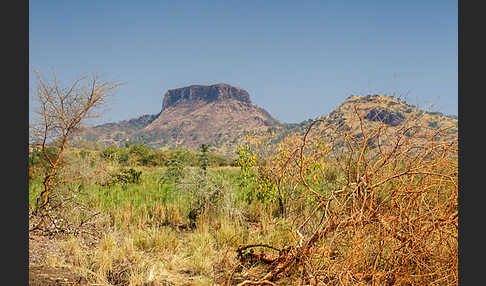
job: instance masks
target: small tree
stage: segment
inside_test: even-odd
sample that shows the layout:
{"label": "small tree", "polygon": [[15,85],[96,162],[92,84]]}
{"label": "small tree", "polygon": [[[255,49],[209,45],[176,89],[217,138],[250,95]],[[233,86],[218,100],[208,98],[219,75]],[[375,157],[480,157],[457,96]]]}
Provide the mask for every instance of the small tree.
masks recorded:
{"label": "small tree", "polygon": [[201,168],[203,169],[204,173],[204,175],[206,175],[208,164],[209,166],[208,150],[210,145],[208,144],[201,144],[200,149],[202,154],[201,155]]}
{"label": "small tree", "polygon": [[[75,180],[81,177],[73,177],[69,178],[63,177],[58,174],[58,170],[62,164],[62,158],[68,142],[74,131],[78,129],[83,121],[89,118],[93,118],[99,115],[97,112],[106,102],[106,98],[111,96],[110,91],[122,84],[120,83],[113,83],[100,80],[96,74],[91,77],[81,77],[77,79],[69,86],[64,87],[60,85],[55,76],[52,81],[46,81],[41,77],[40,73],[36,71],[37,85],[34,92],[34,98],[39,105],[35,112],[36,115],[30,128],[30,140],[33,145],[39,147],[41,154],[48,163],[43,181],[43,189],[37,199],[35,214],[45,215],[47,212],[51,192],[60,184]],[[48,145],[55,148],[57,152],[48,152]]]}

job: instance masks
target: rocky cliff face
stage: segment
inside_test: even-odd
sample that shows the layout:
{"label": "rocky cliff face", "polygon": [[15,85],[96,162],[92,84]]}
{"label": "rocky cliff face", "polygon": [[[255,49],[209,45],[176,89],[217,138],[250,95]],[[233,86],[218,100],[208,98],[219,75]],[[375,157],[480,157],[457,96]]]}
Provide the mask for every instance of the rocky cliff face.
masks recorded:
{"label": "rocky cliff face", "polygon": [[174,107],[183,104],[192,104],[200,101],[207,104],[212,102],[230,100],[234,100],[251,105],[252,104],[248,92],[240,88],[231,86],[227,84],[222,83],[208,86],[202,85],[194,85],[187,87],[168,90],[163,98],[162,111],[170,107]]}

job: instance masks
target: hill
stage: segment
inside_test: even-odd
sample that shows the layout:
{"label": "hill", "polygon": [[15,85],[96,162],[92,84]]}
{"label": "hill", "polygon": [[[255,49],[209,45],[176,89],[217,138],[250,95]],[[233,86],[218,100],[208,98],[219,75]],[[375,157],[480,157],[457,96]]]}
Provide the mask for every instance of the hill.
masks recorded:
{"label": "hill", "polygon": [[389,126],[398,127],[411,120],[420,120],[423,125],[432,128],[451,128],[451,132],[457,132],[457,117],[453,116],[446,116],[439,112],[429,112],[418,109],[417,107],[395,97],[375,94],[376,95],[358,96],[350,96],[344,102],[328,115],[320,117],[329,123],[338,126],[347,123],[354,117],[354,106],[358,107],[364,120],[371,122],[382,122]]}
{"label": "hill", "polygon": [[372,148],[376,147],[378,142],[381,146],[389,145],[398,136],[415,137],[414,142],[422,142],[426,138],[423,136],[432,136],[437,140],[444,141],[457,140],[458,130],[458,120],[456,116],[448,116],[438,112],[430,112],[418,109],[417,107],[395,97],[375,94],[376,95],[358,96],[350,96],[332,112],[319,118],[322,122],[318,123],[314,132],[320,132],[322,138],[329,142],[333,142],[332,144],[336,150],[340,150],[342,145],[350,143],[345,142],[344,135],[348,134],[350,138],[358,139],[363,137],[361,123],[368,137],[368,145]]}
{"label": "hill", "polygon": [[195,150],[202,144],[211,144],[213,150],[219,153],[227,155],[234,154],[234,146],[243,139],[245,134],[253,132],[265,132],[279,123],[264,109],[253,104],[247,91],[224,83],[212,85],[193,85],[181,88],[171,89],[166,92],[163,99],[161,113],[154,115],[144,115],[138,118],[116,123],[109,123],[83,129],[77,134],[78,140],[97,141],[107,145],[123,146],[124,142],[141,143],[156,149],[176,149],[181,147]]}
{"label": "hill", "polygon": [[[161,112],[155,115],[144,115],[140,117],[115,123],[108,123],[89,128],[84,128],[77,136],[78,141],[97,141],[106,145],[123,146],[125,142],[143,144],[155,149],[166,150],[183,148],[196,151],[201,144],[211,144],[211,151],[217,153],[228,156],[235,156],[236,146],[244,142],[246,134],[264,134],[269,131],[273,131],[272,144],[280,141],[286,136],[293,133],[303,134],[313,120],[307,120],[297,124],[283,123],[276,120],[264,109],[253,104],[246,90],[222,83],[213,85],[196,85],[168,90],[164,95]],[[344,129],[358,137],[360,132],[359,120],[356,121],[355,106],[365,123],[372,124],[383,123],[393,129],[398,129],[411,122],[419,122],[423,126],[434,129],[448,129],[448,134],[458,134],[458,122],[457,117],[444,115],[439,112],[429,112],[421,110],[406,102],[394,97],[378,94],[362,96],[350,96],[332,112],[318,118],[325,122],[318,127],[323,129],[329,126]]]}

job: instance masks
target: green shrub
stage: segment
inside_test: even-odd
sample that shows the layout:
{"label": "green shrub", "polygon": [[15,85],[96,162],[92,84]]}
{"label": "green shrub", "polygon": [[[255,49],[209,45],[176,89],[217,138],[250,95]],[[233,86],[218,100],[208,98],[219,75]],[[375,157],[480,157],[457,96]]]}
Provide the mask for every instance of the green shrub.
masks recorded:
{"label": "green shrub", "polygon": [[142,171],[138,171],[133,168],[126,169],[124,168],[118,172],[111,175],[112,176],[111,180],[110,180],[103,185],[125,184],[139,184],[141,181],[140,176],[141,178]]}
{"label": "green shrub", "polygon": [[177,183],[183,178],[185,165],[179,158],[171,158],[166,161],[167,168],[162,176],[163,180],[170,182]]}

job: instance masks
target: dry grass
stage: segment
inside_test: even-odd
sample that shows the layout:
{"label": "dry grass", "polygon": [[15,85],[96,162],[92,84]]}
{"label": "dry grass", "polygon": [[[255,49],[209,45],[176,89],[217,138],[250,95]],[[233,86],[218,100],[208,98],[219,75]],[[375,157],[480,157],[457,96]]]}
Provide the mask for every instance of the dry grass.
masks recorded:
{"label": "dry grass", "polygon": [[[104,285],[397,285],[457,285],[457,138],[442,135],[441,130],[430,129],[412,121],[398,128],[363,120],[359,110],[355,109],[356,123],[362,135],[357,137],[346,128],[331,129],[317,121],[310,126],[306,135],[289,138],[260,167],[277,186],[285,199],[285,216],[279,215],[275,202],[252,202],[249,206],[239,198],[237,184],[221,174],[234,171],[234,167],[212,170],[211,185],[196,190],[195,173],[187,172],[192,178],[183,179],[184,187],[177,190],[186,194],[223,189],[224,194],[220,199],[206,203],[204,211],[197,217],[193,226],[189,225],[187,214],[192,202],[183,200],[206,197],[190,196],[166,199],[160,192],[168,191],[156,184],[158,174],[155,170],[137,186],[84,190],[96,194],[91,199],[64,209],[63,218],[67,219],[66,225],[78,225],[90,214],[100,212],[90,224],[102,234],[93,245],[86,245],[81,230],[61,244],[61,254],[49,257],[46,264],[66,267],[93,283]],[[277,257],[272,264],[239,260],[236,250],[245,245],[260,245],[245,250],[272,254]],[[65,199],[73,194],[66,191]]]}
{"label": "dry grass", "polygon": [[[155,205],[151,211],[152,217],[128,204],[110,213],[113,227],[106,229],[102,237],[93,245],[87,245],[84,241],[87,237],[80,235],[73,235],[62,241],[60,254],[49,256],[47,264],[53,267],[65,267],[81,277],[85,277],[88,282],[103,285],[146,285],[151,282],[157,285],[212,285],[225,279],[229,267],[237,262],[235,250],[238,246],[248,242],[260,240],[277,245],[287,245],[291,240],[284,221],[268,217],[270,215],[262,208],[256,208],[255,212],[260,211],[261,222],[251,224],[230,218],[223,213],[208,211],[198,216],[195,229],[180,229],[181,210],[174,206]],[[237,277],[252,275],[241,273]],[[160,219],[160,224],[153,223]]]}
{"label": "dry grass", "polygon": [[[436,129],[431,129],[421,126],[419,122],[409,122],[400,128],[391,128],[384,124],[370,123],[363,120],[359,110],[355,108],[356,120],[361,132],[360,137],[350,133],[347,126],[329,131],[326,125],[312,129],[322,121],[316,120],[309,128],[295,151],[286,149],[276,155],[282,164],[268,168],[278,183],[285,176],[289,184],[295,184],[297,177],[301,188],[295,188],[288,206],[295,236],[300,238],[297,242],[280,249],[279,258],[274,261],[268,271],[252,280],[247,280],[237,285],[272,285],[275,280],[285,284],[288,276],[301,285],[457,285],[457,139]],[[323,138],[332,143],[329,154],[336,155],[331,161],[341,168],[342,177],[337,180],[339,188],[326,189],[314,174],[321,172],[321,155],[318,147]]]}

